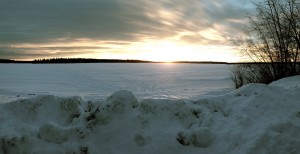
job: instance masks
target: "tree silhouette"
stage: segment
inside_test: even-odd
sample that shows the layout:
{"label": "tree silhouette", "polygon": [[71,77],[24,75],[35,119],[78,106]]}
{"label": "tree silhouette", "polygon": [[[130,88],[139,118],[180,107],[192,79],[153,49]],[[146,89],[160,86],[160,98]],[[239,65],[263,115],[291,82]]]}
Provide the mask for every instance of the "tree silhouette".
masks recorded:
{"label": "tree silhouette", "polygon": [[300,74],[299,66],[300,54],[299,56],[300,44],[300,0],[264,0],[263,2],[255,3],[256,7],[256,14],[249,17],[249,25],[246,29],[245,33],[247,37],[235,41],[236,45],[242,50],[251,61],[256,63],[235,65],[232,69],[233,75],[233,80],[237,88],[245,84],[254,82],[269,83],[275,80],[285,77]]}

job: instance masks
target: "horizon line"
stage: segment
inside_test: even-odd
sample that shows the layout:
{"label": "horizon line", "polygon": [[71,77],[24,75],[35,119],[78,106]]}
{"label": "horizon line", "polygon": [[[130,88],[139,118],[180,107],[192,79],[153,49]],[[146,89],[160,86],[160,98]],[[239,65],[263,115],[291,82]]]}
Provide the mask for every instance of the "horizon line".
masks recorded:
{"label": "horizon line", "polygon": [[[99,63],[103,62],[102,63],[108,62],[106,63],[115,63],[119,62],[126,63],[126,62],[130,63],[134,62],[139,63],[218,63],[227,64],[232,62],[216,61],[190,61],[186,60],[170,61],[155,61],[136,59],[106,59],[88,58],[39,58],[37,59],[29,60],[11,59],[0,59],[0,63],[45,63],[61,63],[72,63],[72,61],[78,61],[78,63],[95,63],[99,62]],[[66,62],[61,62],[64,61]]]}
{"label": "horizon line", "polygon": [[132,59],[107,59],[87,58],[42,58],[30,60],[9,59],[1,59],[0,57],[0,63],[26,63],[39,64],[43,64],[70,63],[70,64],[73,63],[178,63],[197,64],[266,64],[271,62],[234,62],[216,61],[190,61],[186,60],[178,61],[152,61],[148,60]]}

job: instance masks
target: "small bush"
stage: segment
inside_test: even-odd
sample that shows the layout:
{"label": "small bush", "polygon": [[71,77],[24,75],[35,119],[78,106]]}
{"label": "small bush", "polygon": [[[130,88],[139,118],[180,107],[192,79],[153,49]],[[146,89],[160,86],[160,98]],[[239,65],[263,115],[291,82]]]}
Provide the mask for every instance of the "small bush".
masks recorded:
{"label": "small bush", "polygon": [[283,65],[280,63],[246,63],[242,64],[236,64],[232,66],[231,67],[232,76],[231,77],[234,83],[235,88],[238,88],[244,85],[251,83],[263,83],[268,84],[274,81],[282,78],[291,76],[298,75],[300,74],[300,64],[298,63],[289,63],[285,65]]}

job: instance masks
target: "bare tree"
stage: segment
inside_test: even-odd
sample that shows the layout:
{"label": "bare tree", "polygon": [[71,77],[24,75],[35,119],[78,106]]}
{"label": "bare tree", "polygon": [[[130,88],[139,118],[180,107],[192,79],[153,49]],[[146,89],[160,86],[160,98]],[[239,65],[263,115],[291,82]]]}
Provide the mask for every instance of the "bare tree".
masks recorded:
{"label": "bare tree", "polygon": [[300,57],[299,53],[300,47],[300,0],[264,0],[263,2],[255,3],[256,7],[256,14],[249,17],[249,26],[245,32],[247,37],[239,40],[234,43],[245,53],[252,63],[246,64],[240,64],[240,66],[236,66],[232,68],[233,75],[233,79],[237,88],[245,84],[253,82],[269,83],[275,80],[285,77],[300,74],[299,65]]}

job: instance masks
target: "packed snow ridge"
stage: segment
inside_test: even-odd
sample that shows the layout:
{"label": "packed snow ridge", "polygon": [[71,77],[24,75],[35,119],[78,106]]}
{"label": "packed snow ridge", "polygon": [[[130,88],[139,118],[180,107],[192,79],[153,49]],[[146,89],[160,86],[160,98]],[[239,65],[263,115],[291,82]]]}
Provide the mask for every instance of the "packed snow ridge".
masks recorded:
{"label": "packed snow ridge", "polygon": [[84,153],[100,153],[107,154],[130,153],[161,153],[165,154],[184,153],[195,153],[216,154],[221,153],[254,154],[261,153],[280,154],[284,153],[295,154],[300,152],[300,76],[295,76],[274,82],[269,85],[261,84],[250,84],[225,95],[208,98],[203,98],[196,101],[188,100],[147,99],[140,101],[129,91],[122,90],[115,93],[102,102],[86,101],[80,97],[63,98],[52,96],[39,96],[29,99],[18,100],[0,105],[0,153],[73,153],[77,154]]}

